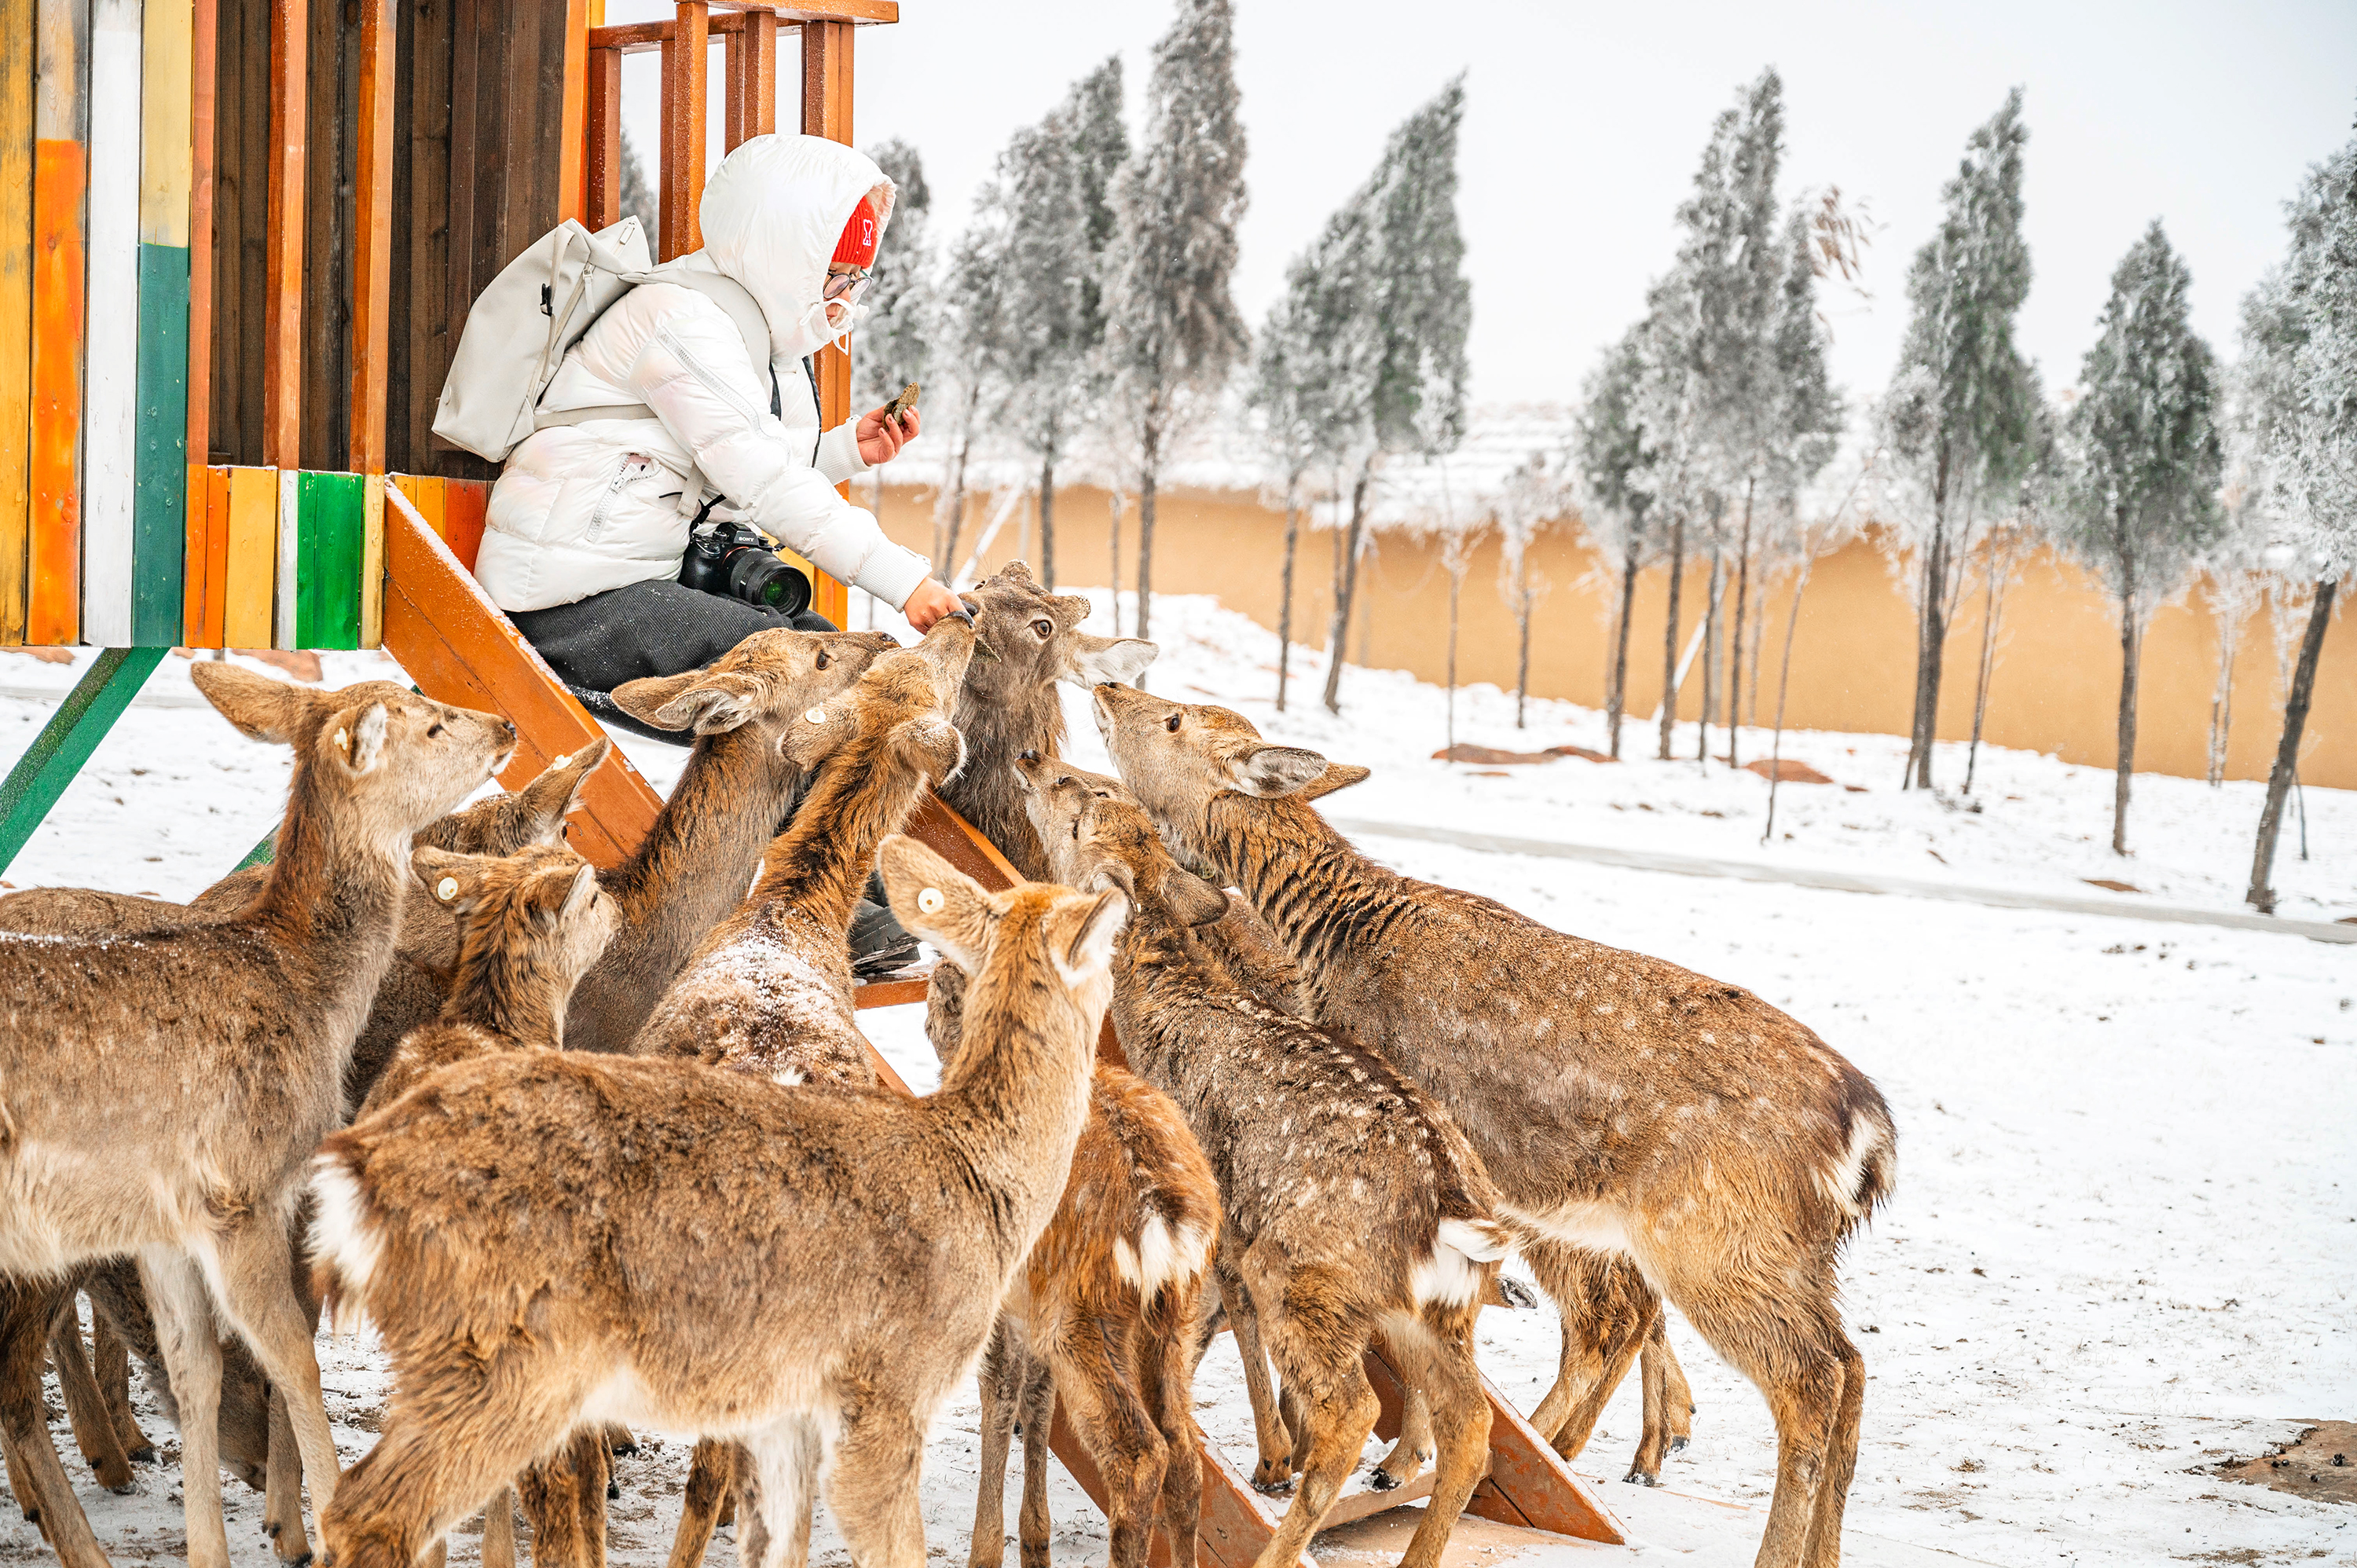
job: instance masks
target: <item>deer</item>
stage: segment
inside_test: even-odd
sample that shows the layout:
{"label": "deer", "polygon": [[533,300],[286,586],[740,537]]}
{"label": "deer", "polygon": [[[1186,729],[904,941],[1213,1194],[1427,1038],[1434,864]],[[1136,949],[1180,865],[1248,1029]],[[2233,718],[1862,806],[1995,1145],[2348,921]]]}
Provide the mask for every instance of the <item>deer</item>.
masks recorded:
{"label": "deer", "polygon": [[[1200,930],[1228,915],[1225,892],[1181,867],[1136,800],[1118,783],[1045,758],[1024,758],[1015,768],[1055,874],[1073,887],[1119,890],[1133,910],[1114,958],[1113,1025],[1128,1061],[1181,1108],[1216,1172],[1223,1210],[1217,1261],[1221,1294],[1244,1360],[1265,1486],[1282,1466],[1301,1472],[1293,1498],[1258,1566],[1290,1568],[1337,1500],[1380,1412],[1361,1359],[1380,1341],[1428,1407],[1438,1463],[1431,1499],[1401,1568],[1433,1568],[1486,1468],[1490,1412],[1474,1359],[1473,1332],[1484,1294],[1516,1236],[1480,1158],[1448,1111],[1383,1058],[1343,1032],[1266,1006]],[[1263,1351],[1272,1353],[1295,1414],[1290,1458],[1280,1457]]]}
{"label": "deer", "polygon": [[934,1095],[917,1100],[881,1087],[793,1084],[676,1058],[558,1052],[500,1053],[447,1069],[323,1144],[311,1183],[319,1205],[315,1250],[324,1298],[376,1324],[393,1381],[380,1440],[338,1487],[320,1529],[338,1568],[404,1568],[513,1473],[584,1425],[616,1421],[735,1439],[751,1455],[759,1508],[745,1556],[769,1565],[803,1561],[819,1472],[856,1560],[877,1568],[920,1568],[926,1557],[917,1486],[927,1424],[982,1350],[1002,1295],[1054,1209],[1085,1114],[1092,1047],[1111,992],[1110,962],[1126,900],[1030,883],[990,895],[922,845],[897,834],[879,847],[878,865],[898,918],[974,974],[965,1047]]}
{"label": "deer", "polygon": [[[1330,767],[1317,751],[1266,742],[1241,714],[1106,685],[1094,692],[1094,716],[1123,778],[1164,834],[1248,897],[1298,963],[1317,1018],[1346,1026],[1451,1109],[1506,1198],[1504,1215],[1537,1239],[1523,1249],[1550,1293],[1625,1260],[1768,1398],[1778,1428],[1778,1477],[1757,1561],[1764,1568],[1835,1568],[1865,1392],[1864,1361],[1842,1326],[1835,1272],[1843,1245],[1896,1190],[1896,1128],[1872,1081],[1804,1026],[1748,992],[1660,961],[1550,929],[1489,898],[1407,878],[1369,861],[1301,797]],[[1646,1316],[1580,1317],[1587,1362],[1616,1381],[1649,1329]],[[1568,1326],[1580,1304],[1556,1296]]]}
{"label": "deer", "polygon": [[[392,960],[410,837],[483,785],[513,753],[516,731],[505,719],[430,701],[386,682],[328,693],[295,687],[223,663],[197,666],[199,690],[245,736],[294,746],[295,767],[277,854],[260,897],[234,919],[117,936],[0,939],[0,1275],[47,1280],[105,1258],[135,1253],[183,1416],[182,1475],[191,1568],[228,1568],[216,1453],[220,1360],[215,1316],[244,1337],[285,1402],[317,1505],[331,1500],[339,1474],[307,1314],[294,1284],[287,1229],[308,1155],[341,1119],[343,1073],[375,992]],[[78,1567],[103,1561],[46,1440],[28,1441],[39,1414],[13,1406],[0,1416],[30,1469],[61,1557]]]}

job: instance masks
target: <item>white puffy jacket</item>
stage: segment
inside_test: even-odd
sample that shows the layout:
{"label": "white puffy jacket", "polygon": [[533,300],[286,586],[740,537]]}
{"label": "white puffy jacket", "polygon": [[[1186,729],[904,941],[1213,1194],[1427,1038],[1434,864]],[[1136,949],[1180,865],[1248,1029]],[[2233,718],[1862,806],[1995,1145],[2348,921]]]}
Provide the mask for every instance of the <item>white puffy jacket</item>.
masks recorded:
{"label": "white puffy jacket", "polygon": [[766,531],[827,573],[899,607],[931,572],[926,559],[888,541],[869,511],[845,502],[833,487],[866,468],[849,424],[823,434],[802,360],[828,338],[818,304],[835,242],[861,197],[873,195],[880,229],[888,222],[895,188],[868,157],[822,137],[766,135],[741,144],[707,182],[700,209],[705,247],[658,270],[719,272],[743,285],[759,305],[771,333],[770,363],[755,367],[735,320],[705,294],[655,279],[635,287],[602,315],[567,355],[540,403],[545,413],[644,403],[657,417],[603,419],[539,430],[512,451],[490,499],[476,575],[495,603],[509,611],[545,608],[640,581],[675,577],[700,499],[725,497],[724,511]]}

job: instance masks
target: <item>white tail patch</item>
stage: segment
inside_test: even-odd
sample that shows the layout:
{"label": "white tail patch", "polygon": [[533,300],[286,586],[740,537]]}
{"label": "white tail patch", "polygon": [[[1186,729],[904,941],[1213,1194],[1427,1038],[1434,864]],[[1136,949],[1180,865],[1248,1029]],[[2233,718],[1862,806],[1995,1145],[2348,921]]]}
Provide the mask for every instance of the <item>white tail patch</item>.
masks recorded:
{"label": "white tail patch", "polygon": [[1836,1162],[1817,1171],[1817,1178],[1829,1198],[1842,1213],[1853,1219],[1864,1217],[1867,1207],[1860,1201],[1860,1187],[1867,1164],[1874,1155],[1886,1150],[1889,1140],[1887,1129],[1876,1120],[1865,1115],[1853,1115],[1847,1146]]}
{"label": "white tail patch", "polygon": [[337,1310],[328,1326],[332,1334],[345,1334],[357,1327],[368,1286],[381,1255],[382,1240],[367,1219],[365,1199],[356,1177],[336,1156],[324,1155],[315,1158],[312,1188],[317,1205],[311,1232],[311,1254],[332,1267],[338,1278]]}
{"label": "white tail patch", "polygon": [[1134,1247],[1127,1238],[1115,1239],[1113,1250],[1116,1271],[1124,1280],[1138,1290],[1145,1303],[1152,1304],[1164,1283],[1194,1277],[1201,1273],[1211,1240],[1209,1230],[1190,1227],[1174,1230],[1164,1217],[1154,1213],[1147,1218]]}
{"label": "white tail patch", "polygon": [[1474,1299],[1481,1284],[1479,1265],[1502,1259],[1513,1245],[1511,1233],[1493,1220],[1448,1218],[1439,1220],[1433,1252],[1415,1265],[1411,1278],[1412,1294],[1418,1305],[1434,1303],[1460,1307]]}

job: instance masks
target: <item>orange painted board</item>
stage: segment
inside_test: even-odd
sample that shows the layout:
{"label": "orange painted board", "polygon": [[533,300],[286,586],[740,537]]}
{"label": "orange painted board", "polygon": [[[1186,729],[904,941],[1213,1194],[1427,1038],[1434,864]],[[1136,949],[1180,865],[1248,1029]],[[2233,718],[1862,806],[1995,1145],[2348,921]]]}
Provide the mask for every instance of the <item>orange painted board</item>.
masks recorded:
{"label": "orange painted board", "polygon": [[489,481],[446,479],[446,497],[443,535],[451,551],[469,574],[473,572],[479,549],[490,485]]}
{"label": "orange painted board", "polygon": [[590,0],[567,0],[560,129],[559,220],[584,220],[587,206],[586,166],[588,72],[588,37]]}
{"label": "orange painted board", "polygon": [[206,582],[214,528],[210,509],[211,482],[209,477],[212,298],[211,258],[218,16],[218,0],[194,0],[191,42],[191,147],[189,295],[187,457],[189,465],[188,553],[183,586],[188,596],[183,636],[190,647],[218,647],[218,596],[209,597]]}
{"label": "orange painted board", "polygon": [[445,523],[447,481],[439,476],[393,475],[392,480],[411,503],[422,520],[437,537],[447,537]]}
{"label": "orange painted board", "polygon": [[[0,647],[24,641],[28,538],[33,229],[30,205],[23,200],[0,201]],[[34,62],[37,22],[35,0],[0,0],[0,191],[23,191],[32,187],[35,146]]]}
{"label": "orange painted board", "polygon": [[231,511],[231,468],[226,466],[209,466],[196,470],[203,481],[202,511],[204,533],[200,568],[190,575],[200,582],[201,618],[192,634],[191,647],[224,648]]}
{"label": "orange painted board", "polygon": [[228,515],[223,580],[221,646],[249,649],[273,648],[280,497],[279,470],[272,467],[237,467],[227,469]]}
{"label": "orange painted board", "polygon": [[25,641],[33,644],[72,644],[79,639],[81,519],[78,478],[84,326],[84,248],[81,214],[86,179],[86,148],[75,140],[40,139],[34,156],[31,384],[27,579]]}
{"label": "orange painted board", "polygon": [[1482,1387],[1491,1410],[1490,1473],[1468,1503],[1467,1511],[1483,1518],[1608,1544],[1623,1544],[1627,1539],[1617,1520],[1587,1483],[1581,1480],[1485,1376]]}

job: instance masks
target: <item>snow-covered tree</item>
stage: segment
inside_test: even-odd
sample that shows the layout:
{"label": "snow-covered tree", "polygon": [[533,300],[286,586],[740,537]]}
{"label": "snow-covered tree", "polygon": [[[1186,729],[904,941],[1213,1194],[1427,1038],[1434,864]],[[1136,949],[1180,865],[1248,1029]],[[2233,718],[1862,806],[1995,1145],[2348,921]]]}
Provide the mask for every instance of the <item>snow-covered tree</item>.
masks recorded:
{"label": "snow-covered tree", "polygon": [[1471,286],[1462,274],[1464,245],[1456,210],[1458,140],[1465,105],[1461,75],[1394,130],[1372,175],[1328,226],[1336,244],[1329,286],[1347,286],[1353,304],[1335,360],[1354,380],[1350,391],[1359,456],[1340,581],[1336,596],[1323,701],[1337,712],[1345,634],[1353,609],[1370,489],[1378,466],[1391,454],[1434,456],[1454,449],[1464,434]]}
{"label": "snow-covered tree", "polygon": [[643,164],[626,124],[620,131],[621,158],[618,195],[619,212],[621,217],[637,216],[651,245],[659,231],[659,196],[653,185],[647,177]]}
{"label": "snow-covered tree", "polygon": [[1232,297],[1230,281],[1237,253],[1236,227],[1245,207],[1245,137],[1238,110],[1230,0],[1179,0],[1178,17],[1155,46],[1148,83],[1146,145],[1121,166],[1113,195],[1114,232],[1106,252],[1108,363],[1139,486],[1138,585],[1135,636],[1149,634],[1153,541],[1158,472],[1175,437],[1212,403],[1248,346],[1247,332]]}
{"label": "snow-covered tree", "polygon": [[1039,463],[1039,575],[1042,583],[1054,583],[1054,505],[1056,467],[1098,402],[1105,322],[1102,306],[1102,248],[1112,233],[1109,185],[1127,148],[1121,119],[1121,66],[1114,56],[1072,87],[1065,101],[1038,124],[1017,132],[1001,156],[987,197],[1001,225],[1005,305],[1003,413],[996,423]]}
{"label": "snow-covered tree", "polygon": [[2264,505],[2276,518],[2274,555],[2285,572],[2314,583],[2308,620],[2287,698],[2283,733],[2269,778],[2247,898],[2263,912],[2273,912],[2272,865],[2285,803],[2294,779],[2322,646],[2341,583],[2357,564],[2357,140],[2314,167],[2288,210],[2291,243],[2284,263],[2263,281],[2244,306],[2244,384],[2254,403],[2251,444],[2264,484]]}
{"label": "snow-covered tree", "polygon": [[934,564],[937,578],[948,584],[958,567],[955,554],[963,528],[973,451],[987,429],[994,403],[1006,384],[1011,332],[1006,296],[1006,233],[1002,213],[985,190],[979,212],[952,251],[941,283],[936,346],[942,362],[950,373],[947,480],[941,488],[936,508]]}
{"label": "snow-covered tree", "polygon": [[1518,657],[1516,684],[1516,728],[1523,728],[1530,660],[1530,634],[1533,611],[1546,585],[1533,579],[1529,551],[1543,525],[1563,516],[1569,501],[1563,464],[1552,461],[1545,452],[1534,452],[1511,473],[1494,500],[1491,512],[1501,536],[1499,591],[1514,611],[1518,628]]}
{"label": "snow-covered tree", "polygon": [[[897,188],[890,227],[864,300],[869,313],[853,340],[855,406],[864,409],[882,405],[911,382],[922,383],[929,371],[937,314],[937,288],[930,224],[931,195],[919,153],[904,141],[894,139],[869,148],[869,155]],[[881,517],[886,469],[874,469],[871,510]]]}
{"label": "snow-covered tree", "polygon": [[2123,665],[2119,697],[2114,853],[2124,855],[2136,736],[2136,698],[2143,633],[2156,607],[2180,589],[2193,563],[2217,534],[2222,463],[2215,357],[2190,326],[2190,273],[2156,220],[2116,267],[2095,343],[2082,364],[2083,392],[2066,419],[2072,478],[2055,525],[2061,542],[2101,574],[2118,606]]}
{"label": "snow-covered tree", "polygon": [[1984,532],[1979,549],[1979,566],[1984,590],[1983,633],[1975,676],[1974,712],[1963,794],[1972,794],[1996,655],[2007,594],[2018,569],[2034,549],[2050,539],[2055,510],[2061,503],[2066,473],[2058,413],[2036,392],[2033,379],[2033,410],[2029,459],[2020,480],[2011,513],[1996,519]]}
{"label": "snow-covered tree", "polygon": [[1977,527],[2007,506],[2028,451],[2033,400],[2029,368],[2013,344],[2014,319],[2030,285],[2030,263],[2022,230],[2023,96],[2017,87],[1996,115],[1969,136],[1963,164],[1943,188],[1941,228],[1915,256],[1908,281],[1910,317],[1894,380],[1882,409],[1882,443],[1889,456],[1893,542],[1914,556],[1913,596],[1919,622],[1915,699],[1906,785],[1932,788],[1932,763],[1946,636],[1963,588]]}
{"label": "snow-covered tree", "polygon": [[1606,693],[1610,756],[1620,757],[1634,595],[1638,575],[1659,548],[1650,512],[1652,495],[1638,480],[1650,463],[1637,406],[1647,324],[1640,321],[1609,349],[1586,381],[1574,440],[1583,521],[1601,550],[1620,562],[1620,591]]}

